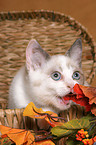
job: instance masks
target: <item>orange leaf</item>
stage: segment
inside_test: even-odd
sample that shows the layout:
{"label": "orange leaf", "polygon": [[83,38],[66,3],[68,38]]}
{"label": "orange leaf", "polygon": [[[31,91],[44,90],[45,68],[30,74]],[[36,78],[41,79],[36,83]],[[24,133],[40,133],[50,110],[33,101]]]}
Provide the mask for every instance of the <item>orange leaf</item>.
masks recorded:
{"label": "orange leaf", "polygon": [[95,87],[91,87],[79,85],[81,90],[82,90],[85,96],[89,98],[89,104],[91,104],[95,103],[96,105],[96,88]]}
{"label": "orange leaf", "polygon": [[74,89],[75,94],[69,94],[63,97],[65,101],[66,100],[71,100],[76,103],[82,105],[80,106],[84,106],[86,110],[86,111],[90,111],[91,107],[91,105],[89,103],[89,99],[88,98],[84,96],[85,95],[80,93],[80,94],[77,93],[81,91],[79,90],[77,84],[76,86],[75,84]]}
{"label": "orange leaf", "polygon": [[81,90],[82,90],[83,94],[84,92],[85,97],[88,97],[89,99],[89,104],[91,105],[91,109],[92,115],[93,113],[96,117],[96,88],[94,87],[89,86],[91,87],[87,86],[85,86],[79,85]]}
{"label": "orange leaf", "polygon": [[58,115],[56,113],[49,111],[43,111],[42,108],[36,108],[36,107],[33,102],[30,102],[25,109],[23,113],[23,116],[28,116],[32,118],[40,119],[44,119],[53,127],[59,125],[57,126],[62,125],[62,123],[57,121],[58,119]]}
{"label": "orange leaf", "polygon": [[85,107],[86,111],[90,111],[91,109],[91,111],[95,116],[96,114],[96,88],[94,87],[85,86],[77,84],[76,83],[73,89],[74,89],[74,94],[70,94],[64,97],[64,100],[72,100],[78,104],[80,104],[80,105]]}
{"label": "orange leaf", "polygon": [[64,124],[63,122],[55,121],[56,119],[55,120],[51,119],[50,119],[46,117],[46,121],[53,127],[60,126]]}
{"label": "orange leaf", "polygon": [[[88,96],[85,95],[84,91],[88,88],[90,87],[83,86],[78,84],[75,84],[74,89],[75,94],[76,92],[77,103],[80,104],[81,106],[85,106],[86,111],[90,111],[91,109],[91,104],[89,104],[89,100]],[[78,102],[79,102],[80,103],[78,103]]]}
{"label": "orange leaf", "polygon": [[42,108],[36,108],[36,107],[33,102],[30,102],[25,109],[23,113],[23,116],[28,116],[32,118],[43,119],[47,117],[47,114],[51,115],[55,117],[59,117],[58,116],[56,113],[49,111],[43,111]]}
{"label": "orange leaf", "polygon": [[3,137],[1,138],[5,138],[8,137],[7,134],[5,134],[1,136]]}
{"label": "orange leaf", "polygon": [[18,145],[26,143],[32,143],[34,141],[34,137],[32,133],[29,131],[22,129],[17,129],[8,127],[1,125],[0,126],[0,130],[3,135],[5,134],[6,135],[13,141],[17,144],[15,145]]}
{"label": "orange leaf", "polygon": [[40,141],[35,143],[35,145],[56,145],[50,140],[43,140],[45,141]]}

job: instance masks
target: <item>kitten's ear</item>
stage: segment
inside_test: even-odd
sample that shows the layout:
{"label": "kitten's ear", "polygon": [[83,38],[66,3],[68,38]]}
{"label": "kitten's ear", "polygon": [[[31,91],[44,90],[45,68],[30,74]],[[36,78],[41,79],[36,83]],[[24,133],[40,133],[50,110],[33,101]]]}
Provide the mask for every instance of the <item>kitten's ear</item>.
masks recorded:
{"label": "kitten's ear", "polygon": [[33,69],[35,70],[41,67],[45,62],[47,60],[50,58],[50,55],[46,54],[48,53],[44,51],[39,44],[35,39],[32,39],[29,43],[26,50],[26,66],[29,71],[31,67]]}
{"label": "kitten's ear", "polygon": [[69,57],[75,61],[76,61],[80,68],[81,66],[82,52],[82,42],[81,38],[80,38],[76,40],[71,47],[66,53],[65,55]]}

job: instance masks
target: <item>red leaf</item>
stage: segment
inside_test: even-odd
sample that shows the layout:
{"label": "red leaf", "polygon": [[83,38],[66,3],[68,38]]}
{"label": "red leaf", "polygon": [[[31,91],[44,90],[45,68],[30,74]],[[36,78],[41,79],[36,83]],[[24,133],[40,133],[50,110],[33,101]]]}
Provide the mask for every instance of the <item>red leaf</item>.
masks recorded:
{"label": "red leaf", "polygon": [[91,104],[95,103],[96,105],[96,88],[94,87],[90,87],[79,85],[81,90],[82,90],[85,96],[89,98],[89,104]]}
{"label": "red leaf", "polygon": [[[64,100],[71,100],[76,103],[82,105],[80,106],[84,106],[86,110],[86,111],[90,111],[91,109],[91,111],[95,116],[96,114],[96,88],[87,86],[79,85],[80,84],[75,84],[74,89],[73,87],[74,91],[74,94],[70,94],[64,97]],[[94,104],[94,108],[93,106]]]}

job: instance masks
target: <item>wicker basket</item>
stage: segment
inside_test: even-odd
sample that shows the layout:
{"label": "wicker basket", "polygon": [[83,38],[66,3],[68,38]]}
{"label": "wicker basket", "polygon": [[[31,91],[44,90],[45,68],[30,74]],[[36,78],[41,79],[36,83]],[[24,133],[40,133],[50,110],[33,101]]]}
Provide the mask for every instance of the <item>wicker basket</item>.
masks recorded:
{"label": "wicker basket", "polygon": [[[63,14],[49,11],[45,11],[41,10],[39,11],[18,12],[6,13],[0,13],[0,108],[1,106],[0,113],[0,124],[18,128],[23,128],[24,126],[22,113],[24,109],[5,109],[7,104],[8,93],[10,82],[11,84],[12,79],[19,68],[24,64],[25,60],[25,50],[28,43],[30,39],[34,38],[38,40],[43,48],[50,54],[52,55],[57,54],[64,54],[66,50],[70,47],[77,38],[81,37],[82,39],[83,44],[83,49],[82,66],[87,80],[89,84],[91,83],[94,77],[96,69],[96,57],[95,53],[96,49],[95,44],[93,39],[82,25],[72,18]],[[63,113],[63,117],[67,118],[68,115],[70,120],[71,119],[76,117],[80,117],[83,115],[83,111],[80,111],[80,107],[79,109],[73,108]]]}

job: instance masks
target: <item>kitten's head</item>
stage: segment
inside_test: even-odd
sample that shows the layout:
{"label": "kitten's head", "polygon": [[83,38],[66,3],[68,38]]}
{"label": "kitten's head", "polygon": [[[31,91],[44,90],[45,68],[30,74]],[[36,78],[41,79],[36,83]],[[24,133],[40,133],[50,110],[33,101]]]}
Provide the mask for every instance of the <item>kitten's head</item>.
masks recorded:
{"label": "kitten's head", "polygon": [[72,103],[72,101],[64,101],[62,98],[71,92],[75,84],[78,83],[82,85],[83,83],[84,85],[84,77],[81,66],[82,48],[82,44],[81,39],[77,39],[71,47],[66,53],[65,55],[57,55],[51,56],[41,48],[41,47],[37,41],[33,39],[33,40],[30,41],[26,50],[26,67],[28,72],[29,88],[29,95],[31,96],[32,93],[32,100],[38,108],[39,107],[45,108],[45,110],[51,110],[57,113],[61,111],[62,110],[68,109]]}

